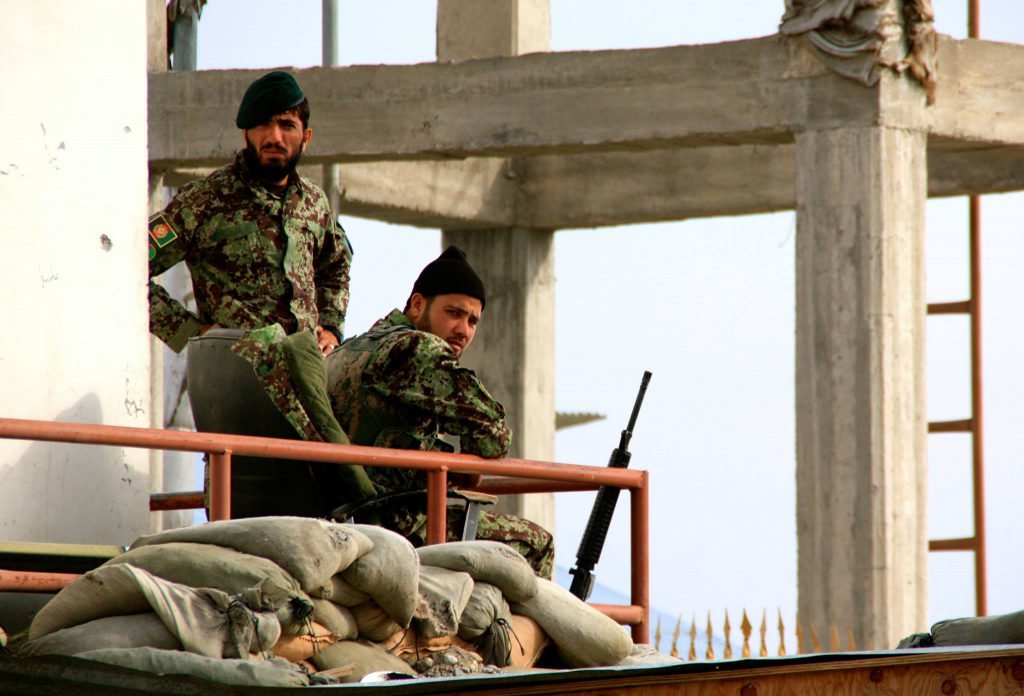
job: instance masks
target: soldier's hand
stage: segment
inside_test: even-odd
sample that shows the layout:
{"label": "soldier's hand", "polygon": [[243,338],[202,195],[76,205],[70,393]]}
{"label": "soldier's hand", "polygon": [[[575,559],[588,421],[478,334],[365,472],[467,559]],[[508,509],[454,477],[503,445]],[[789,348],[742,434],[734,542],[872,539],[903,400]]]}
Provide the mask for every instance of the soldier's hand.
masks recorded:
{"label": "soldier's hand", "polygon": [[334,333],[318,325],[316,328],[317,342],[322,355],[326,356],[331,352],[339,345],[337,338]]}
{"label": "soldier's hand", "polygon": [[218,323],[209,324],[203,325],[199,331],[198,335],[201,336],[205,335],[208,331],[212,329],[221,328]]}

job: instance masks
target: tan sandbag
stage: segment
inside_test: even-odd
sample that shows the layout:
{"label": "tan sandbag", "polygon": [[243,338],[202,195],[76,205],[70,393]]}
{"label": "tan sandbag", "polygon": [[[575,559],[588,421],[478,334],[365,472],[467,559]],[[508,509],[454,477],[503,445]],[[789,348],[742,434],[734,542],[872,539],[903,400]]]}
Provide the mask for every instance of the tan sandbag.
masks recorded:
{"label": "tan sandbag", "polygon": [[130,548],[173,542],[189,542],[219,545],[272,560],[297,580],[303,591],[318,596],[330,595],[330,577],[373,548],[372,542],[364,535],[346,525],[311,518],[282,516],[262,517],[219,521],[171,530],[137,538]]}
{"label": "tan sandbag", "polygon": [[127,564],[100,567],[76,579],[62,590],[37,613],[29,629],[29,640],[34,640],[58,630],[108,616],[143,613],[152,610],[187,651],[212,657],[242,657],[273,645],[280,636],[280,624],[274,613],[255,613],[235,597],[214,588],[192,588],[156,577],[146,571]]}
{"label": "tan sandbag", "polygon": [[312,602],[314,607],[313,621],[322,625],[341,640],[351,640],[358,637],[358,628],[354,616],[349,608],[335,604],[329,600],[313,598]]}
{"label": "tan sandbag", "polygon": [[182,650],[181,643],[167,628],[154,612],[100,618],[85,623],[55,631],[35,640],[30,640],[23,644],[18,654],[23,657],[39,655],[73,655],[95,649],[147,647],[172,650]]}
{"label": "tan sandbag", "polygon": [[250,588],[259,588],[263,602],[260,609],[277,613],[285,633],[297,633],[305,619],[311,615],[313,607],[309,597],[300,587],[298,581],[269,559],[212,544],[171,542],[138,547],[117,556],[102,565],[107,566],[127,563],[143,569],[160,578],[195,588],[211,587],[231,594],[239,594]]}
{"label": "tan sandbag", "polygon": [[188,675],[223,684],[257,687],[288,687],[309,685],[309,677],[299,666],[280,658],[256,661],[241,659],[217,659],[180,651],[161,650],[146,647],[142,648],[97,650],[80,653],[76,657],[161,675],[169,674]]}
{"label": "tan sandbag", "polygon": [[511,618],[510,627],[512,634],[509,666],[520,668],[528,668],[533,666],[539,658],[544,649],[550,642],[547,635],[536,621],[523,615],[513,614]]}
{"label": "tan sandbag", "polygon": [[472,593],[474,582],[468,573],[430,566],[421,566],[419,580],[419,593],[425,601],[429,614],[424,618],[417,617],[414,621],[418,635],[428,638],[439,636],[451,636],[457,633],[462,613],[468,603]]}
{"label": "tan sandbag", "polygon": [[497,586],[509,601],[524,601],[534,596],[537,591],[536,577],[532,568],[522,555],[510,547],[502,543],[484,540],[453,542],[420,547],[417,551],[422,565],[439,567],[451,570],[467,572],[475,581],[488,583]]}
{"label": "tan sandbag", "polygon": [[346,607],[352,607],[362,603],[369,599],[370,595],[354,587],[338,573],[331,577],[331,592],[329,596],[325,598],[336,604]]}
{"label": "tan sandbag", "polygon": [[588,667],[609,666],[618,664],[629,655],[633,644],[631,639],[621,626],[551,581],[538,578],[538,593],[534,598],[526,602],[511,604],[512,612],[530,617],[537,621],[554,643],[562,659],[571,667]]}
{"label": "tan sandbag", "polygon": [[378,642],[386,639],[396,633],[406,629],[393,620],[390,615],[372,600],[367,601],[350,609],[357,625],[359,637]]}
{"label": "tan sandbag", "polygon": [[283,635],[272,647],[271,652],[276,656],[286,659],[290,662],[301,662],[309,659],[313,655],[323,649],[339,641],[339,637],[323,626],[315,622],[309,622],[307,635]]}
{"label": "tan sandbag", "polygon": [[458,636],[465,640],[474,640],[483,634],[497,619],[511,620],[512,613],[509,606],[498,587],[485,582],[475,582],[470,597],[461,614],[458,632]]}
{"label": "tan sandbag", "polygon": [[323,671],[352,666],[352,671],[346,675],[334,674],[344,683],[358,682],[367,674],[379,671],[392,671],[416,677],[416,672],[403,660],[391,654],[376,644],[360,641],[340,641],[311,656],[310,660],[318,669]]}
{"label": "tan sandbag", "polygon": [[354,524],[346,526],[368,537],[373,543],[372,550],[358,558],[346,569],[340,572],[341,576],[355,588],[366,593],[396,622],[403,628],[408,627],[418,602],[419,559],[414,548],[407,539],[391,531],[377,526]]}

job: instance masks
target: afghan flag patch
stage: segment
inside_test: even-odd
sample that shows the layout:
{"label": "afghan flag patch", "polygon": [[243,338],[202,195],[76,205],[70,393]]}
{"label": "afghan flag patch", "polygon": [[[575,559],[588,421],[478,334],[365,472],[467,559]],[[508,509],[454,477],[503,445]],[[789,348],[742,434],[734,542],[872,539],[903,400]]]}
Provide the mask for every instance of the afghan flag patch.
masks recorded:
{"label": "afghan flag patch", "polygon": [[163,248],[172,242],[177,238],[177,234],[167,219],[166,215],[162,212],[154,215],[149,219],[149,234],[153,244],[158,248]]}

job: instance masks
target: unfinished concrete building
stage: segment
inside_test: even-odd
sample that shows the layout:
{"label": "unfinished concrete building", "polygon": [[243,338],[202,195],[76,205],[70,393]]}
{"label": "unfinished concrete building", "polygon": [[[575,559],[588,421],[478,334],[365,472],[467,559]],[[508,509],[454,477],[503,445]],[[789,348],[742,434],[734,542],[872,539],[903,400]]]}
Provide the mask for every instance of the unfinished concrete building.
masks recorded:
{"label": "unfinished concrete building", "polygon": [[[474,352],[475,367],[509,409],[523,458],[551,460],[554,423],[552,236],[560,229],[796,209],[799,603],[802,616],[828,616],[851,626],[859,645],[886,645],[926,624],[926,487],[923,248],[927,197],[1024,189],[1024,121],[992,117],[1024,108],[1024,47],[934,35],[928,0],[880,0],[844,15],[841,1],[787,2],[778,35],[713,45],[551,54],[548,0],[439,0],[436,64],[303,69],[295,71],[313,104],[346,118],[321,121],[308,164],[339,164],[347,213],[435,228],[485,262],[480,270],[494,290],[488,305],[493,328]],[[165,71],[163,1],[157,0],[145,4],[130,2],[98,17],[94,5],[63,1],[18,6],[19,20],[0,29],[0,47],[10,92],[26,95],[2,116],[5,157],[0,164],[0,228],[9,247],[0,281],[5,289],[4,324],[36,341],[4,341],[0,361],[9,369],[2,401],[6,416],[142,426],[164,424],[151,395],[143,230],[149,187],[228,161],[237,143],[232,123],[239,96],[257,71]],[[88,461],[68,456],[67,446],[1,442],[0,519],[10,539],[122,543],[148,530],[149,458],[136,450],[95,450]],[[77,511],[75,530],[53,528],[44,511],[55,506]],[[81,83],[82,71],[104,71],[105,111],[97,113],[95,89]],[[528,518],[551,520],[550,498],[513,504]],[[120,39],[109,51],[93,52],[93,42],[113,31]],[[49,26],[45,40],[18,29],[23,25]],[[706,176],[682,179],[676,172],[698,169]],[[103,177],[103,190],[80,184]]]}

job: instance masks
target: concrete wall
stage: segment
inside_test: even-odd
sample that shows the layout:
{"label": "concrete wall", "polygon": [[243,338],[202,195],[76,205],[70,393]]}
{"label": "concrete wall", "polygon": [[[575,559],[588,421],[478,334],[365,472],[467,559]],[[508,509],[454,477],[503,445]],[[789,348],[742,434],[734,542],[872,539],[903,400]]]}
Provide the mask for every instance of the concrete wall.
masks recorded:
{"label": "concrete wall", "polygon": [[[55,0],[33,3],[0,0],[0,72],[3,76],[3,107],[0,111],[0,291],[0,416],[133,426],[149,425],[149,358],[146,292],[147,143],[146,2]],[[0,440],[0,539],[125,544],[148,528],[148,468],[146,451]]]}

